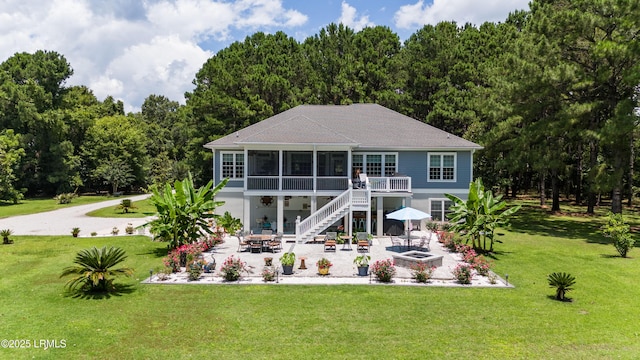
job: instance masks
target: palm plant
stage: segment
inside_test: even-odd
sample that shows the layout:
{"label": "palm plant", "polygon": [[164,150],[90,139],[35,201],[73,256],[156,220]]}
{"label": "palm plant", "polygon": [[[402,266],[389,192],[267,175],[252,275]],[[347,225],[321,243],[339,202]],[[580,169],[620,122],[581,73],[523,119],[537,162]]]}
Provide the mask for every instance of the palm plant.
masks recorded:
{"label": "palm plant", "polygon": [[120,275],[132,276],[134,271],[132,268],[124,267],[112,269],[117,265],[124,261],[127,257],[124,250],[118,247],[105,247],[99,249],[95,247],[78,252],[74,261],[76,265],[65,268],[60,277],[71,276],[75,276],[66,283],[67,289],[74,290],[79,289],[85,291],[108,291],[113,290],[113,277]]}
{"label": "palm plant", "polygon": [[123,199],[120,204],[115,208],[118,209],[122,209],[124,213],[130,213],[128,212],[132,209],[136,209],[136,207],[131,199]]}
{"label": "palm plant", "polygon": [[4,230],[0,230],[0,236],[2,236],[3,240],[3,244],[10,244],[13,242],[8,238],[13,234],[12,230],[8,229],[2,229]]}
{"label": "palm plant", "polygon": [[573,289],[572,287],[575,283],[575,277],[567,273],[560,273],[554,272],[548,276],[548,281],[550,286],[556,288],[556,295],[554,299],[564,301],[565,299],[565,293]]}

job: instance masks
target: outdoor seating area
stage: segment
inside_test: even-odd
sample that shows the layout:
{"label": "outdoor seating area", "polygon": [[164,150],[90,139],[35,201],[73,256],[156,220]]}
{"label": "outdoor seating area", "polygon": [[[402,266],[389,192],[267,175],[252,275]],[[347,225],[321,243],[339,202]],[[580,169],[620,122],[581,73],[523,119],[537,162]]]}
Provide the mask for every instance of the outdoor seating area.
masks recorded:
{"label": "outdoor seating area", "polygon": [[[278,283],[301,284],[362,284],[377,283],[370,269],[367,276],[361,276],[353,260],[360,255],[370,256],[369,266],[379,260],[392,260],[395,256],[410,252],[426,252],[442,258],[442,266],[438,266],[433,272],[432,279],[427,285],[444,286],[458,286],[452,273],[455,268],[462,260],[460,254],[450,252],[439,241],[429,242],[432,236],[435,240],[437,235],[426,231],[413,231],[411,242],[407,241],[406,236],[395,237],[387,236],[369,238],[369,233],[355,233],[356,247],[339,246],[337,232],[327,232],[321,240],[304,244],[290,243],[283,247],[282,234],[245,234],[239,233],[235,236],[226,236],[225,241],[204,254],[204,260],[221,264],[232,255],[245,263],[249,273],[244,273],[239,283],[248,283],[265,284],[262,275],[267,260],[271,262],[277,273]],[[418,285],[412,277],[412,269],[408,266],[397,265],[393,283],[399,285]],[[296,257],[292,275],[283,275],[279,260],[281,253],[294,252]],[[218,271],[202,274],[199,281],[189,281],[189,283],[220,283],[224,282]],[[495,284],[491,284],[486,276],[474,276],[471,286],[489,286],[502,287],[507,286],[504,281],[499,281]],[[316,264],[322,257],[333,263],[328,276],[319,276]],[[184,273],[175,273],[165,283],[187,281]],[[153,279],[152,282],[162,282]]]}
{"label": "outdoor seating area", "polygon": [[[238,241],[238,247],[237,252],[246,252],[255,253],[270,252],[275,253],[282,250],[283,233],[273,234],[271,230],[263,230],[261,234],[248,234],[239,232],[234,236]],[[227,238],[231,240],[232,236]]]}

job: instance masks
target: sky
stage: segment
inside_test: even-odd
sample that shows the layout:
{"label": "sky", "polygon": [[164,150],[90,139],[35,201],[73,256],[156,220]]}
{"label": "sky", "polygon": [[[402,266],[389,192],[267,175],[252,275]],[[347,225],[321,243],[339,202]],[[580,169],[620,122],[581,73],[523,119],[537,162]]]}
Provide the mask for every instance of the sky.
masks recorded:
{"label": "sky", "polygon": [[193,80],[206,61],[220,50],[259,31],[270,33],[282,31],[300,42],[316,34],[330,23],[341,23],[357,31],[368,26],[387,26],[404,40],[428,23],[434,25],[442,21],[455,21],[460,25],[468,22],[478,26],[486,21],[503,22],[509,13],[518,10],[528,9],[528,0],[242,0],[0,0],[0,63],[17,53],[43,50],[54,51],[64,56],[74,70],[74,75],[66,81],[66,86],[86,85],[101,102],[109,95],[124,102],[126,112],[139,111],[144,99],[152,94],[161,95],[184,104],[184,93],[194,89]]}

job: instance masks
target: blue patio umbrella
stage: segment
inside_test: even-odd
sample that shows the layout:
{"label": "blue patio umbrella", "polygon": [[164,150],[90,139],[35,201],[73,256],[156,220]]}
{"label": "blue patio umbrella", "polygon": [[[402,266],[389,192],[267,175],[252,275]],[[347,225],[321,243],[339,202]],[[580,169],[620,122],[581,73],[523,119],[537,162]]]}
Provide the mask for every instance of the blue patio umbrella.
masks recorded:
{"label": "blue patio umbrella", "polygon": [[[404,207],[404,208],[397,210],[386,215],[387,219],[404,220],[408,220],[410,224],[412,220],[420,220],[431,217],[431,215],[422,211],[409,207]],[[407,238],[408,242],[410,242],[411,236],[411,226],[409,226]]]}

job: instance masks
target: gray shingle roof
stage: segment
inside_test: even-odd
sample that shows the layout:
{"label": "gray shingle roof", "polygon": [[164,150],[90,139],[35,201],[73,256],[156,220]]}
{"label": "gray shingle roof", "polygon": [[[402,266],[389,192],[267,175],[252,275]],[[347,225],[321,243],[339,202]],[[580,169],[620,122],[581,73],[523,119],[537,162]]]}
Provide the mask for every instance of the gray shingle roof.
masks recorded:
{"label": "gray shingle roof", "polygon": [[206,144],[206,148],[228,148],[241,147],[247,144],[293,144],[348,145],[358,148],[387,149],[481,149],[479,145],[376,104],[355,104],[351,105],[301,105],[266,119],[229,135]]}

